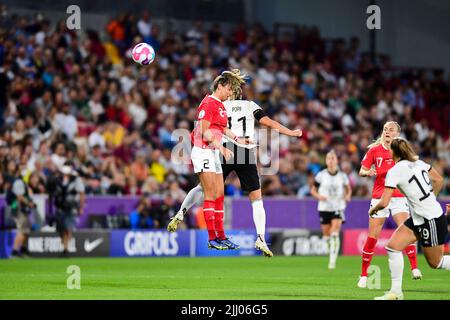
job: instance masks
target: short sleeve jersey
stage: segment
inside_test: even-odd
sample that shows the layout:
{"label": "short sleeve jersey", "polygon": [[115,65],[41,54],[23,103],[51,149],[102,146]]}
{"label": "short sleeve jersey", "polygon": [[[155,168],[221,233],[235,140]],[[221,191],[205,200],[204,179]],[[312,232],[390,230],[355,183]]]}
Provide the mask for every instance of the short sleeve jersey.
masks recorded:
{"label": "short sleeve jersey", "polygon": [[400,161],[387,173],[385,185],[386,188],[399,188],[403,192],[407,199],[410,206],[410,210],[414,225],[420,225],[424,223],[423,218],[430,220],[439,217],[444,213],[440,205],[437,201],[432,189],[432,185],[428,173],[432,169],[430,165],[420,160],[418,160],[413,162],[405,160]]}
{"label": "short sleeve jersey", "polygon": [[[372,193],[372,198],[376,199],[380,199],[384,191],[385,182],[386,174],[395,164],[392,158],[391,151],[387,149],[381,144],[369,149],[361,162],[361,165],[367,168],[374,166],[377,173]],[[405,197],[397,188],[394,192],[393,197]]]}
{"label": "short sleeve jersey", "polygon": [[210,122],[210,126],[209,130],[211,131],[215,138],[221,140],[225,129],[227,125],[227,112],[222,102],[218,99],[210,95],[204,98],[201,103],[197,111],[197,122],[194,129],[191,134],[191,140],[194,145],[201,148],[210,148],[206,140],[202,136],[200,125],[200,120],[206,120]]}
{"label": "short sleeve jersey", "polygon": [[345,190],[344,187],[349,185],[349,181],[347,175],[341,171],[337,171],[334,175],[330,173],[326,168],[318,173],[315,177],[315,182],[318,187],[318,193],[328,198],[326,201],[318,201],[318,211],[328,211],[333,212],[339,210],[344,210],[346,207],[346,203],[344,198],[345,194]]}
{"label": "short sleeve jersey", "polygon": [[252,101],[244,100],[228,100],[223,103],[227,111],[228,121],[228,128],[235,134],[240,137],[246,137],[251,139],[255,142],[255,111],[262,110],[259,105]]}

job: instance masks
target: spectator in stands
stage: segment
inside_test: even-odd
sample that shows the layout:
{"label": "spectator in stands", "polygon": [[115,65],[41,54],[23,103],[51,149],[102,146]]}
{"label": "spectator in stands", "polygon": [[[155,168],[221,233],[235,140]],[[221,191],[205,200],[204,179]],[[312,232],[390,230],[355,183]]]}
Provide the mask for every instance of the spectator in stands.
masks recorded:
{"label": "spectator in stands", "polygon": [[18,166],[17,162],[13,159],[7,159],[6,157],[5,161],[6,163],[5,170],[2,170],[4,179],[5,180],[5,184],[9,184],[11,187],[14,182],[16,178],[16,176],[18,172]]}
{"label": "spectator in stands", "polygon": [[125,34],[125,22],[126,16],[122,14],[115,19],[112,19],[108,24],[106,28],[113,42],[121,51],[122,52],[126,49]]}
{"label": "spectator in stands", "polygon": [[68,104],[64,104],[62,108],[62,112],[57,113],[55,116],[55,123],[58,130],[65,134],[65,135],[69,140],[73,140],[75,137],[78,131],[77,123],[77,119],[73,116],[75,115],[70,114],[70,107]]}
{"label": "spectator in stands", "polygon": [[126,195],[138,196],[142,195],[142,188],[141,188],[143,181],[139,183],[138,182],[135,176],[131,175],[126,178],[126,185],[124,189]]}
{"label": "spectator in stands", "polygon": [[157,217],[158,223],[158,227],[161,228],[166,228],[169,221],[169,218],[174,216],[176,213],[180,204],[181,203],[177,203],[170,192],[171,191],[167,191],[164,196],[163,201],[158,211],[158,215]]}
{"label": "spectator in stands", "polygon": [[12,256],[15,257],[28,256],[28,238],[31,231],[31,221],[30,217],[32,212],[36,207],[30,196],[28,186],[25,182],[20,174],[17,174],[11,187],[6,194],[7,209],[14,218],[16,225],[17,233],[14,242]]}
{"label": "spectator in stands", "polygon": [[64,164],[67,160],[66,146],[64,142],[60,141],[59,141],[55,143],[54,148],[54,152],[51,157],[51,159],[55,168],[60,169]]}
{"label": "spectator in stands", "polygon": [[146,195],[140,198],[137,208],[132,211],[129,216],[131,229],[136,230],[136,229],[157,228],[159,227],[159,221],[155,219],[157,215],[156,209],[152,206],[152,202]]}
{"label": "spectator in stands", "polygon": [[145,181],[142,187],[142,193],[146,195],[158,195],[160,192],[160,190],[158,182],[155,178],[154,176],[149,176]]}
{"label": "spectator in stands", "polygon": [[160,150],[155,150],[152,152],[151,159],[150,170],[150,174],[153,175],[158,183],[163,183],[166,174],[166,170],[164,167],[160,162],[160,159],[162,155]]}
{"label": "spectator in stands", "polygon": [[122,195],[129,194],[127,190],[127,188],[125,180],[126,180],[124,175],[118,172],[114,174],[110,184],[108,188],[107,187],[107,192],[108,194],[117,195]]}
{"label": "spectator in stands", "polygon": [[49,178],[48,187],[48,192],[52,195],[56,211],[55,219],[56,223],[56,229],[60,234],[63,247],[63,256],[68,256],[69,252],[69,243],[72,238],[73,231],[76,225],[76,217],[82,214],[84,210],[85,200],[85,186],[82,180],[74,169],[70,163],[65,163],[53,176]]}
{"label": "spectator in stands", "polygon": [[139,185],[142,185],[149,175],[149,167],[146,161],[146,154],[143,152],[138,152],[136,155],[135,159],[131,166],[131,173]]}
{"label": "spectator in stands", "polygon": [[171,195],[176,202],[181,203],[184,199],[185,198],[187,193],[183,190],[180,188],[179,184],[174,176],[170,176],[175,178],[171,179],[167,179],[169,183],[169,185],[168,189]]}
{"label": "spectator in stands", "polygon": [[143,38],[144,42],[148,42],[149,38],[151,34],[152,26],[152,24],[150,20],[150,12],[146,10],[145,10],[142,15],[141,19],[138,21],[137,26],[138,30],[140,34]]}
{"label": "spectator in stands", "polygon": [[45,178],[39,174],[39,172],[35,171],[37,172],[34,172],[30,175],[28,185],[29,183],[29,189],[32,195],[33,194],[46,194]]}

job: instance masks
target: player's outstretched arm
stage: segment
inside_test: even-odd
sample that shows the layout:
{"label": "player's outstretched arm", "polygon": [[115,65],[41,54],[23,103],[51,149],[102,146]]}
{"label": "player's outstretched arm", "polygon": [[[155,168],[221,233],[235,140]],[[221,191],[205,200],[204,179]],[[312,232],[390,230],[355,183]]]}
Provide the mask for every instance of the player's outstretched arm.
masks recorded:
{"label": "player's outstretched arm", "polygon": [[273,129],[277,130],[282,134],[293,137],[301,137],[302,135],[302,131],[301,129],[291,130],[278,122],[272,119],[267,116],[263,116],[259,121],[260,124],[271,129]]}
{"label": "player's outstretched arm", "polygon": [[244,145],[253,144],[253,142],[251,139],[242,137],[243,138],[239,137],[232,132],[229,128],[225,128],[224,135],[225,133],[225,136],[235,143]]}

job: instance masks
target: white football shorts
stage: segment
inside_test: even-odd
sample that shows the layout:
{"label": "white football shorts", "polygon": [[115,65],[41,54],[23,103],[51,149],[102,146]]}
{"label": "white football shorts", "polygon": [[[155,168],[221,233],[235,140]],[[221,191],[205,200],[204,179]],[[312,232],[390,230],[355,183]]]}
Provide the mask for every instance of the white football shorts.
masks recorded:
{"label": "white football shorts", "polygon": [[[410,213],[409,208],[409,206],[406,197],[397,197],[395,198],[391,198],[391,200],[388,206],[382,210],[379,210],[375,216],[372,217],[375,218],[388,218],[390,214],[391,215],[393,216],[399,213],[405,212],[409,214]],[[372,199],[370,204],[370,208],[371,208],[377,204],[381,199]]]}
{"label": "white football shorts", "polygon": [[217,174],[222,174],[222,168],[220,159],[221,157],[219,149],[212,150],[214,149],[205,149],[194,146],[191,153],[191,160],[193,164],[194,170],[195,173],[208,172],[213,172]]}

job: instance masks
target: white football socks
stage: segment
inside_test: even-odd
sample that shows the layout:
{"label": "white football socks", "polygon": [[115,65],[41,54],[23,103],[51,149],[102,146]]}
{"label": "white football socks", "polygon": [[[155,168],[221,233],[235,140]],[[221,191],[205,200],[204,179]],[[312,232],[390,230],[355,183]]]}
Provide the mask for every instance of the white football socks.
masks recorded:
{"label": "white football socks", "polygon": [[339,233],[337,232],[333,232],[330,237],[329,248],[329,262],[331,265],[335,265],[339,252],[340,246],[340,242]]}
{"label": "white football socks", "polygon": [[450,270],[450,256],[448,255],[444,256],[443,256],[438,266],[438,269],[441,269]]}
{"label": "white football socks", "polygon": [[189,191],[182,203],[181,206],[180,210],[181,210],[185,213],[194,205],[196,204],[201,205],[203,201],[204,197],[203,189],[202,188],[200,184],[195,187]]}
{"label": "white football socks", "polygon": [[385,248],[388,252],[389,260],[388,258],[389,263],[389,267],[391,275],[391,289],[390,291],[397,294],[402,292],[402,279],[404,266],[404,262],[403,255],[401,251],[397,251],[387,247]]}
{"label": "white football socks", "polygon": [[261,199],[256,200],[251,202],[253,211],[253,219],[255,226],[257,234],[261,237],[264,242],[265,240],[264,236],[265,234],[266,215],[262,199]]}

